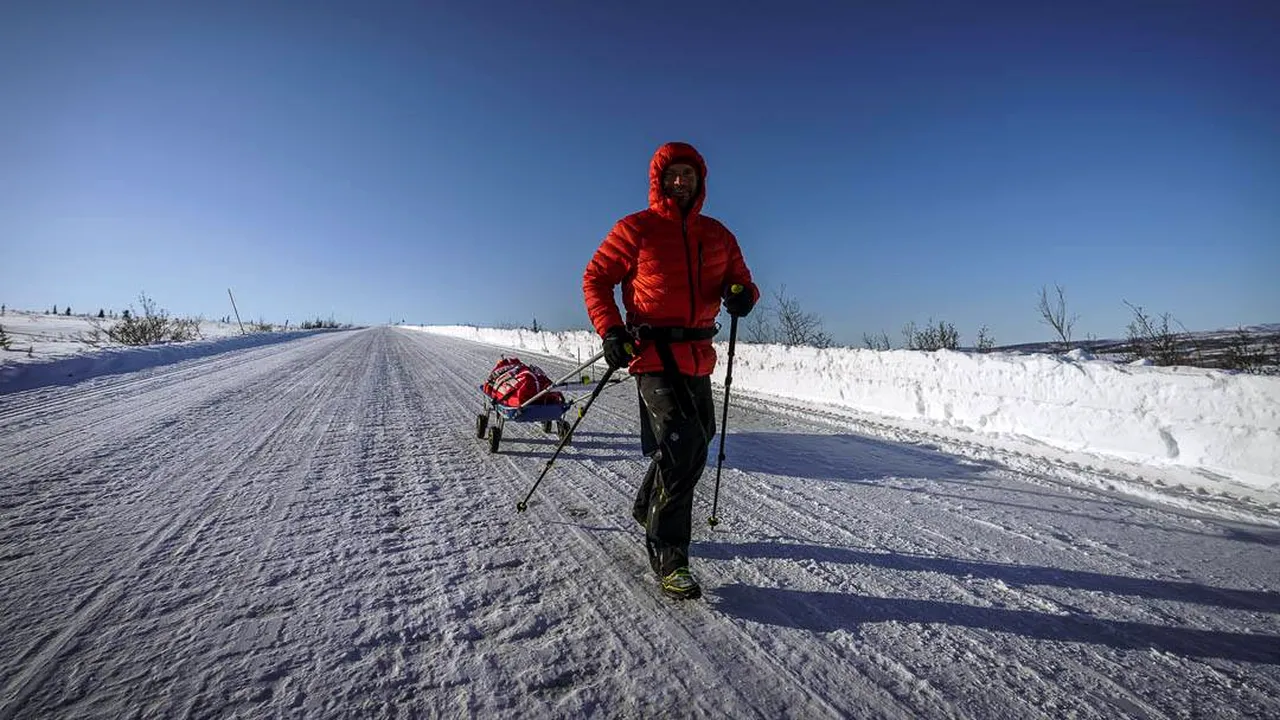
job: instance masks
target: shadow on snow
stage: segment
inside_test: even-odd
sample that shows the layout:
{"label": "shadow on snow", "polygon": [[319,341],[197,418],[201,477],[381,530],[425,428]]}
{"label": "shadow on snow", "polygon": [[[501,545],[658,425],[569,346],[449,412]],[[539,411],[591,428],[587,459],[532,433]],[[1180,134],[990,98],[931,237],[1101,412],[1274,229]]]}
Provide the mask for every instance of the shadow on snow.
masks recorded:
{"label": "shadow on snow", "polygon": [[723,613],[755,622],[816,632],[855,631],[864,624],[887,622],[951,625],[1019,635],[1033,639],[1103,645],[1122,650],[1157,650],[1190,657],[1207,657],[1275,665],[1280,663],[1280,637],[1162,626],[1129,621],[1105,620],[1083,615],[1055,615],[1032,611],[970,606],[956,603],[904,598],[881,598],[839,593],[764,588],[731,583],[715,589],[716,607]]}

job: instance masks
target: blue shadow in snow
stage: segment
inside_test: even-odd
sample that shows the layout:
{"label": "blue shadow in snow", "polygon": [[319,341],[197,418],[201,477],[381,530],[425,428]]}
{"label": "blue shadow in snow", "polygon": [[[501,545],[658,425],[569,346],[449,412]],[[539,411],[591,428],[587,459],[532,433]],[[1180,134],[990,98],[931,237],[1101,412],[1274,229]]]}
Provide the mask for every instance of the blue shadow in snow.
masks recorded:
{"label": "blue shadow in snow", "polygon": [[857,631],[863,624],[886,622],[939,624],[980,629],[1042,640],[1101,645],[1123,650],[1147,651],[1153,649],[1187,657],[1213,658],[1272,665],[1280,665],[1280,637],[1172,627],[1128,621],[1104,620],[1085,615],[1054,615],[1032,611],[979,607],[939,601],[873,597],[836,593],[763,588],[732,583],[715,589],[715,609],[728,615],[755,622],[822,633],[840,630]]}
{"label": "blue shadow in snow", "polygon": [[[848,434],[817,434],[762,432],[730,433],[726,441],[726,466],[748,472],[769,474],[786,477],[866,484],[880,484],[888,478],[924,478],[937,483],[988,484],[987,472],[1005,468],[1001,464],[958,456],[927,446],[893,442]],[[946,493],[936,488],[924,489],[899,486],[899,491],[920,493],[939,498],[954,498],[966,502],[1017,508],[1033,512],[1084,518],[1093,521],[1119,523],[1136,527],[1159,527],[1131,520],[1077,510],[1047,509],[1044,499],[1065,499],[1062,494],[1050,490],[1004,484],[1001,492],[1011,497],[1030,497],[1029,502]],[[1161,527],[1165,531],[1209,537],[1226,537],[1233,540],[1269,545],[1280,545],[1280,531],[1224,521],[1210,522],[1219,532],[1199,532]],[[1073,497],[1069,500],[1075,504],[1107,505],[1111,499]],[[1165,512],[1182,515],[1176,508],[1168,507]],[[718,449],[713,442],[712,459]]]}
{"label": "blue shadow in snow", "polygon": [[[888,477],[927,477],[937,479],[975,479],[982,473],[997,466],[949,454],[931,448],[891,442],[849,434],[819,434],[764,432],[730,432],[726,439],[726,467],[743,471],[794,477],[864,483],[876,482]],[[710,462],[713,468],[719,441],[713,439]]]}
{"label": "blue shadow in snow", "polygon": [[1051,586],[1117,595],[1130,595],[1154,600],[1175,601],[1266,613],[1280,614],[1280,592],[1256,591],[1212,587],[1195,583],[1129,577],[1045,567],[985,562],[953,558],[866,551],[852,548],[820,546],[790,543],[736,543],[698,542],[695,553],[702,557],[719,559],[762,558],[867,566],[899,571],[937,573],[955,576],[996,580],[1012,587]]}

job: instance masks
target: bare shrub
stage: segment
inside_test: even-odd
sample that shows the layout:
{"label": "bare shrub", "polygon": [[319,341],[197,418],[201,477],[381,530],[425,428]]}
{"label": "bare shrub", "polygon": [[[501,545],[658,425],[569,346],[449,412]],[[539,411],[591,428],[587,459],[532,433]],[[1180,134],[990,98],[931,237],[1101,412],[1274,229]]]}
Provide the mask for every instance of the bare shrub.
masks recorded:
{"label": "bare shrub", "polygon": [[300,325],[301,329],[307,330],[314,329],[335,329],[341,327],[332,315],[326,320],[322,319],[318,317],[314,320],[306,320]]}
{"label": "bare shrub", "polygon": [[803,311],[798,301],[786,295],[786,288],[784,284],[774,295],[776,306],[776,316],[781,343],[788,346],[809,346],[819,348],[826,348],[832,346],[832,340],[824,330],[821,318],[816,314]]}
{"label": "bare shrub", "polygon": [[1280,358],[1273,359],[1265,344],[1241,326],[1228,338],[1221,355],[1221,367],[1228,369],[1257,374],[1266,373],[1276,365]]}
{"label": "bare shrub", "polygon": [[170,334],[171,338],[170,342],[178,342],[201,339],[202,335],[200,328],[202,321],[202,317],[196,316],[195,317],[179,318],[170,318]]}
{"label": "bare shrub", "polygon": [[0,324],[0,349],[7,350],[11,350],[11,339],[4,330],[3,326]]}
{"label": "bare shrub", "polygon": [[96,318],[90,320],[91,329],[87,331],[81,332],[77,338],[79,342],[92,347],[100,347],[110,342],[110,337],[107,330],[100,319]]}
{"label": "bare shrub", "polygon": [[864,333],[863,340],[865,347],[870,350],[887,351],[892,349],[892,345],[886,332],[882,330],[878,336],[874,336]]}
{"label": "bare shrub", "polygon": [[131,309],[123,311],[121,319],[109,327],[105,327],[96,319],[92,320],[94,327],[87,339],[83,336],[81,340],[92,344],[95,337],[100,342],[100,333],[104,333],[113,342],[124,345],[137,346],[187,341],[200,339],[199,318],[171,318],[166,310],[159,308],[153,299],[142,293],[139,297],[140,313]]}
{"label": "bare shrub", "polygon": [[924,329],[918,329],[913,321],[906,324],[903,329],[905,347],[909,350],[932,351],[943,349],[956,350],[959,346],[959,334],[952,323],[939,321],[935,324],[931,317]]}
{"label": "bare shrub", "polygon": [[1161,366],[1186,365],[1190,358],[1190,352],[1178,333],[1171,328],[1171,323],[1180,324],[1166,311],[1158,319],[1150,315],[1140,306],[1124,301],[1134,314],[1134,318],[1127,326],[1128,351],[1131,360],[1148,359]]}
{"label": "bare shrub", "polygon": [[744,319],[744,337],[748,343],[769,344],[779,342],[779,334],[772,319],[775,314],[774,307],[763,300],[755,307],[753,312]]}
{"label": "bare shrub", "polygon": [[823,322],[817,314],[804,311],[797,300],[787,295],[784,284],[769,298],[763,294],[752,313],[742,320],[740,326],[743,337],[747,342],[762,344],[780,344],[788,346],[809,346],[821,348],[831,347],[833,341],[823,328]]}
{"label": "bare shrub", "polygon": [[1051,327],[1058,336],[1064,346],[1070,344],[1074,325],[1079,317],[1075,315],[1068,317],[1064,290],[1061,286],[1055,283],[1056,299],[1051,299],[1046,288],[1042,286],[1038,308],[1041,318],[1041,322]]}

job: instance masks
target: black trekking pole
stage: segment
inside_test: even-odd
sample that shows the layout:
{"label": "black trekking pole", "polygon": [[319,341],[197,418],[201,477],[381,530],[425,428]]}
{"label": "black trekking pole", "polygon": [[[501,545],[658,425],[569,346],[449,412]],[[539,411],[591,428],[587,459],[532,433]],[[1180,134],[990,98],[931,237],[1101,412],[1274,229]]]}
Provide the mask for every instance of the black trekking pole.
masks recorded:
{"label": "black trekking pole", "polygon": [[569,441],[577,427],[582,421],[590,407],[605,387],[616,368],[610,366],[601,378],[587,401],[578,414],[577,418],[567,432],[563,436],[535,482],[522,501],[517,503],[517,512],[523,512],[527,507],[527,503],[552,466],[556,458],[563,448]]}
{"label": "black trekking pole", "polygon": [[714,528],[719,522],[717,515],[718,499],[722,466],[725,457],[724,446],[727,429],[727,418],[732,378],[732,372],[738,324],[738,316],[731,316],[730,336],[724,390],[724,395],[720,433],[720,444],[716,470],[712,512],[708,519],[709,525]]}

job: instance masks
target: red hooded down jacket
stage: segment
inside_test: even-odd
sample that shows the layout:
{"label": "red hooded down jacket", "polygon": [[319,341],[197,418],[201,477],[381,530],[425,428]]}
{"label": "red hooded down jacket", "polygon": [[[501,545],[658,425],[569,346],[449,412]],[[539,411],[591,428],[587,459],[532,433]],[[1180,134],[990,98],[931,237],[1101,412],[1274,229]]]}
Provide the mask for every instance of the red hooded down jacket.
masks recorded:
{"label": "red hooded down jacket", "polygon": [[[593,256],[586,269],[583,283],[586,306],[592,324],[601,337],[612,327],[625,324],[614,300],[614,287],[621,283],[627,326],[714,328],[724,289],[732,284],[742,284],[756,301],[759,296],[734,235],[718,221],[700,213],[705,198],[707,169],[704,160],[694,147],[684,143],[666,143],[657,150],[649,166],[649,208],[630,215],[617,222]],[[697,169],[699,180],[696,197],[687,214],[662,191],[661,178],[666,167],[675,162],[688,162]],[[717,357],[711,340],[673,342],[671,346],[679,373],[696,376],[710,375]],[[640,341],[629,368],[632,373],[663,372],[663,367],[653,342]]]}

